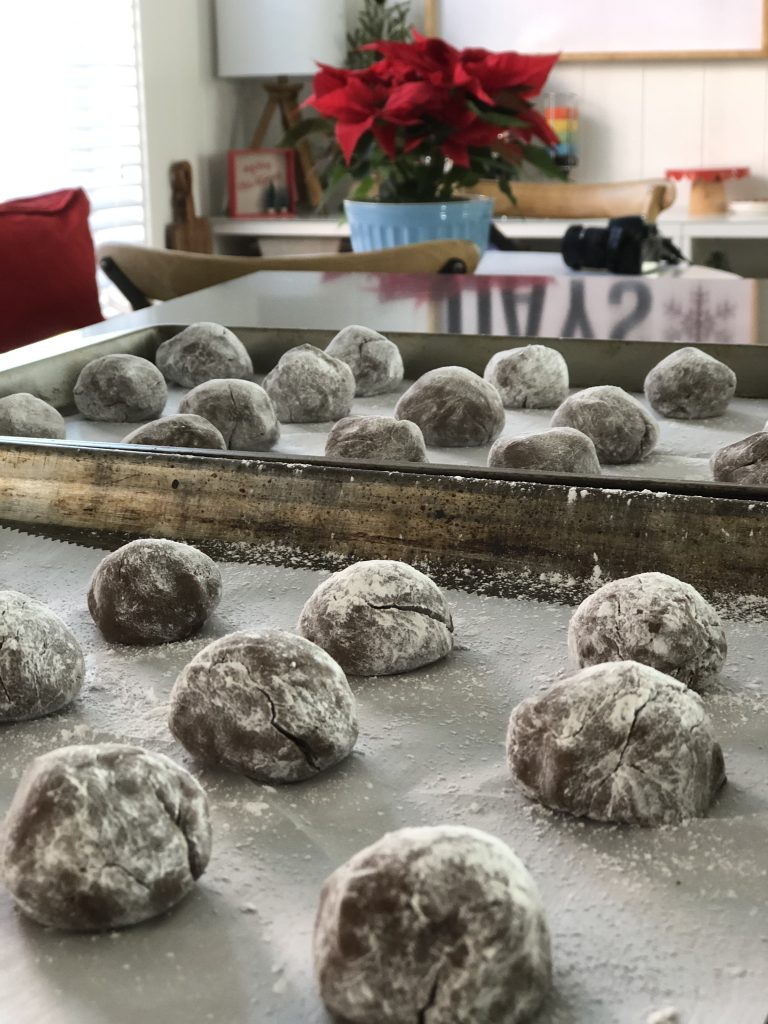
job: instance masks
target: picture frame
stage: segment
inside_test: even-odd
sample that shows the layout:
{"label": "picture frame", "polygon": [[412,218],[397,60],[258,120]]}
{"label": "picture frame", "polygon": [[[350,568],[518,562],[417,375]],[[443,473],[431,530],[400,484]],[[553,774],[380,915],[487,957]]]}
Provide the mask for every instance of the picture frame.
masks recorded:
{"label": "picture frame", "polygon": [[296,213],[296,194],[295,155],[293,150],[288,148],[233,149],[228,152],[229,213],[232,218],[254,219],[295,217]]}
{"label": "picture frame", "polygon": [[465,0],[425,0],[425,34],[439,36],[458,48],[473,46],[533,53],[561,51],[560,62],[739,59],[765,59],[768,55],[768,0],[742,0],[729,8],[725,18],[722,0],[680,0],[670,5],[667,0],[647,0],[642,4],[609,4],[604,0],[541,0],[533,6],[526,0],[478,0],[468,5]]}

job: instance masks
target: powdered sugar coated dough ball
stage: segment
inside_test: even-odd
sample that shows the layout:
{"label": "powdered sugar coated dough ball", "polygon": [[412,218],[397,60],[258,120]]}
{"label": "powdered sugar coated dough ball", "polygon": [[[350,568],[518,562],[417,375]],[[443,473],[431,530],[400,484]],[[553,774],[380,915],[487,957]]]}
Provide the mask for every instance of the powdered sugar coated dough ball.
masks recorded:
{"label": "powdered sugar coated dough ball", "polygon": [[723,414],[735,392],[737,382],[735,373],[725,364],[697,348],[689,346],[675,351],[658,363],[645,377],[644,388],[646,397],[655,411],[666,417],[682,419],[699,419],[719,416]]}
{"label": "powdered sugar coated dough ball", "polygon": [[359,562],[333,574],[316,589],[304,606],[299,621],[299,632],[328,652],[348,673],[358,675],[387,675],[408,671],[438,660],[449,653],[453,644],[453,622],[442,592],[430,578],[406,563],[388,560],[371,560]]}
{"label": "powdered sugar coated dough ball", "polygon": [[64,439],[66,435],[66,424],[64,419],[55,408],[43,400],[28,393],[17,393],[0,398],[0,434],[10,436],[52,439]]}
{"label": "powdered sugar coated dough ball", "polygon": [[21,912],[41,924],[62,929],[97,931],[121,928],[162,914],[185,896],[205,869],[210,856],[211,836],[206,795],[195,779],[167,757],[120,743],[64,747],[47,753],[33,761],[19,785],[7,817],[3,857],[4,879]]}
{"label": "powdered sugar coated dough ball", "polygon": [[593,440],[600,462],[610,464],[621,464],[641,461],[656,447],[659,434],[658,425],[637,399],[620,388],[608,384],[584,389],[566,399],[552,417],[551,425],[557,427],[572,427],[583,432]]}
{"label": "powdered sugar coated dough ball", "polygon": [[764,430],[752,434],[745,438],[718,448],[709,459],[714,481],[758,485],[768,485],[768,433]]}
{"label": "powdered sugar coated dough ball", "polygon": [[192,388],[208,380],[227,378],[245,378],[253,375],[253,364],[245,347],[234,333],[222,325],[209,322],[199,322],[189,326],[160,345],[156,354],[156,363],[166,379],[187,388]]}
{"label": "powdered sugar coated dough ball", "polygon": [[679,682],[650,667],[630,660],[591,666],[553,685],[542,695],[526,699],[512,711],[507,738],[507,757],[513,779],[526,795],[552,809],[599,821],[655,826],[678,823],[689,818],[704,816],[725,778],[723,756],[700,698]]}
{"label": "powdered sugar coated dough ball", "polygon": [[452,825],[403,829],[389,833],[338,868],[323,884],[314,932],[314,960],[321,996],[327,1008],[341,1019],[359,1024],[400,1024],[404,1022],[518,1024],[531,1021],[549,990],[551,974],[550,941],[540,894],[525,866],[504,842],[479,830]]}
{"label": "powdered sugar coated dough ball", "polygon": [[471,371],[460,366],[448,366],[429,371],[416,380],[400,398],[395,409],[395,418],[411,420],[421,428],[426,444],[441,447],[469,447],[490,444],[503,428],[505,420],[503,406],[496,388]]}
{"label": "powdered sugar coated dough ball", "polygon": [[140,357],[126,354],[112,354],[97,358],[88,363],[79,374],[73,393],[75,403],[80,413],[88,419],[98,421],[133,422],[157,418],[163,410],[167,399],[167,386],[163,375],[153,363]]}
{"label": "powdered sugar coated dough ball", "polygon": [[554,349],[541,345],[531,345],[495,353],[485,367],[484,379],[494,385],[498,390],[505,408],[555,408],[568,396],[569,382],[568,367],[562,355]]}
{"label": "powdered sugar coated dough ball", "polygon": [[221,593],[221,576],[217,565],[205,554],[192,546],[165,539],[141,539],[128,543],[105,557],[95,570],[88,592],[88,607],[93,619],[108,641],[126,644],[159,644],[184,639],[199,630],[218,603]]}
{"label": "powdered sugar coated dough ball", "polygon": [[356,381],[356,396],[369,396],[388,392],[398,387],[403,379],[404,371],[402,358],[398,348],[394,343],[378,332],[366,327],[357,325],[349,325],[337,333],[325,350],[330,355],[345,362],[351,369]]}
{"label": "powdered sugar coated dough ball", "polygon": [[727,644],[720,617],[711,605],[689,584],[662,573],[648,572],[609,582],[585,599],[573,614],[569,625],[568,640],[571,655],[581,667],[605,662],[631,660],[647,664],[695,688],[704,680],[719,671],[726,657]]}
{"label": "powdered sugar coated dough ball", "polygon": [[279,440],[280,430],[275,407],[265,390],[254,382],[237,379],[209,380],[192,389],[179,404],[179,411],[200,416],[212,423],[222,435],[228,448],[237,451],[267,451]]}
{"label": "powdered sugar coated dough ball", "polygon": [[37,718],[56,711],[70,703],[80,691],[84,678],[84,659],[79,643],[70,629],[54,612],[37,600],[12,590],[2,590],[0,594],[0,709],[0,721],[7,722]]}
{"label": "powdered sugar coated dough ball", "polygon": [[395,462],[426,462],[427,458],[423,435],[417,425],[409,421],[380,416],[362,417],[347,417],[334,423],[326,441],[325,456],[340,458],[373,459]]}
{"label": "powdered sugar coated dough ball", "polygon": [[276,366],[264,379],[264,387],[274,403],[278,418],[282,423],[305,423],[335,421],[349,414],[355,393],[355,379],[352,371],[346,363],[312,345],[305,344],[291,349],[282,356]]}
{"label": "powdered sugar coated dough ball", "polygon": [[226,444],[221,433],[212,423],[200,416],[192,414],[177,414],[151,421],[139,427],[124,437],[121,443],[139,445],[151,445],[220,450],[226,449]]}
{"label": "powdered sugar coated dough ball", "polygon": [[490,449],[487,466],[513,469],[576,473],[599,475],[601,471],[594,444],[591,439],[580,431],[570,428],[562,427],[518,437],[498,439]]}
{"label": "powdered sugar coated dough ball", "polygon": [[263,782],[286,783],[311,778],[349,755],[357,738],[356,703],[342,669],[324,650],[302,637],[278,630],[233,633],[206,646],[181,673],[172,691],[169,724],[172,732],[188,750],[208,763],[221,764]]}

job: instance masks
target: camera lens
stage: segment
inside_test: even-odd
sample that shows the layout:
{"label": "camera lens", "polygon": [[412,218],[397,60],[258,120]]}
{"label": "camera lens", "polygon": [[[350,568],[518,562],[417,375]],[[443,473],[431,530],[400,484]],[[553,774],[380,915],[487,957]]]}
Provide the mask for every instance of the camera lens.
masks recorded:
{"label": "camera lens", "polygon": [[585,268],[604,269],[607,265],[607,252],[608,230],[604,228],[585,228],[581,225],[574,225],[566,230],[561,243],[561,253],[566,264],[573,269],[578,270]]}

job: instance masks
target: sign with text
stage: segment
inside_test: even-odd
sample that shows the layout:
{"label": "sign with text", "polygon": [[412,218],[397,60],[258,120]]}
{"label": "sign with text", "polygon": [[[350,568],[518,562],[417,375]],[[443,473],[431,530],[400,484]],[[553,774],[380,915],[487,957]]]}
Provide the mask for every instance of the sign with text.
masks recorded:
{"label": "sign with text", "polygon": [[293,150],[282,148],[263,148],[229,151],[229,212],[232,217],[255,218],[296,216],[296,195]]}

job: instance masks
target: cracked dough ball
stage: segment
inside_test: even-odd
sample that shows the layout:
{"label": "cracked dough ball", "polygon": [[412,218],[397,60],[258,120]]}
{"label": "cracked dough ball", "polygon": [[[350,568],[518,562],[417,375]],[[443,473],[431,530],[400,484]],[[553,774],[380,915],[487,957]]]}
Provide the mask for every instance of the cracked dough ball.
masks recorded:
{"label": "cracked dough ball", "polygon": [[66,424],[64,418],[53,406],[41,399],[28,393],[16,393],[0,398],[0,435],[49,439],[64,439],[66,435]]}
{"label": "cracked dough ball", "polygon": [[166,379],[189,389],[213,379],[250,377],[253,373],[253,364],[245,347],[233,332],[218,323],[200,322],[189,326],[159,346],[156,355],[156,364]]}
{"label": "cracked dough ball", "polygon": [[236,379],[209,380],[192,389],[179,404],[179,412],[195,414],[211,422],[221,433],[229,449],[240,451],[263,451],[272,448],[279,438],[280,430],[275,408],[269,396],[261,386],[253,382]]}
{"label": "cracked dough ball", "polygon": [[26,595],[12,590],[2,590],[0,594],[0,721],[6,722],[33,719],[52,713],[67,705],[79,694],[84,678],[84,660],[80,646],[75,636],[65,623],[45,605]]}
{"label": "cracked dough ball", "polygon": [[649,665],[696,689],[700,683],[721,669],[727,653],[727,644],[720,617],[711,605],[689,584],[662,573],[648,572],[610,582],[601,587],[581,603],[574,613],[569,624],[568,642],[571,655],[581,667],[605,662],[630,660]]}
{"label": "cracked dough ball", "polygon": [[567,398],[555,412],[551,421],[552,427],[571,427],[581,431],[592,439],[600,462],[608,464],[621,464],[641,461],[656,447],[659,434],[658,425],[638,400],[617,386],[604,385],[587,388]]}
{"label": "cracked dough ball", "polygon": [[398,346],[378,332],[363,326],[351,325],[340,330],[326,348],[326,353],[346,363],[351,369],[355,379],[357,396],[371,396],[391,391],[397,388],[403,379],[404,373],[403,361]]}
{"label": "cracked dough ball", "polygon": [[523,1024],[533,1018],[548,992],[551,978],[550,941],[539,890],[521,861],[505,843],[489,834],[466,827],[440,826],[403,829],[387,834],[340,866],[323,884],[314,932],[314,961],[321,997],[331,1013],[353,1024],[458,1024]]}
{"label": "cracked dough ball", "polygon": [[503,406],[496,388],[471,371],[460,366],[446,366],[429,371],[416,380],[398,400],[395,410],[395,418],[414,421],[422,430],[426,444],[441,447],[469,447],[490,444],[503,428],[505,420]]}
{"label": "cracked dough ball", "polygon": [[20,782],[7,816],[3,862],[5,882],[22,913],[43,925],[68,930],[103,931],[135,924],[166,912],[191,890],[196,879],[203,873],[210,857],[211,836],[206,795],[194,777],[167,757],[120,743],[63,747],[35,758]]}
{"label": "cracked dough ball", "polygon": [[391,462],[427,462],[427,458],[423,435],[419,427],[407,420],[399,420],[382,416],[360,417],[347,417],[334,423],[326,441],[325,456],[339,458],[374,459]]}
{"label": "cracked dough ball", "polygon": [[507,738],[507,758],[512,776],[525,795],[555,810],[599,821],[654,826],[679,823],[689,818],[704,816],[725,778],[723,756],[700,698],[680,683],[650,667],[630,660],[590,666],[553,685],[542,695],[526,699],[512,711]]}
{"label": "cracked dough ball", "polygon": [[572,428],[561,427],[519,437],[497,439],[489,451],[488,467],[556,472],[581,473],[598,476],[601,471],[594,444],[590,438],[580,431]]}
{"label": "cracked dough ball", "polygon": [[348,364],[312,345],[306,344],[294,348],[283,354],[276,366],[264,379],[264,387],[274,403],[279,421],[286,423],[309,423],[333,421],[343,418],[349,414],[355,393],[355,378]]}
{"label": "cracked dough ball", "polygon": [[155,645],[184,639],[199,631],[218,603],[221,593],[221,575],[215,562],[193,546],[165,539],[139,539],[126,544],[104,558],[93,573],[88,593],[88,605],[92,618],[108,641],[125,644]]}
{"label": "cracked dough ball", "polygon": [[484,379],[497,388],[505,408],[513,409],[526,408],[555,408],[568,397],[569,374],[567,365],[562,355],[554,349],[541,345],[529,345],[496,353],[491,358],[484,369]]}
{"label": "cracked dough ball", "polygon": [[677,350],[659,362],[646,376],[644,386],[646,398],[656,412],[666,417],[691,420],[720,416],[725,412],[728,404],[735,392],[737,381],[735,373],[725,364],[699,349],[689,346]]}
{"label": "cracked dough ball", "polygon": [[87,419],[99,421],[131,422],[154,419],[162,413],[167,399],[167,386],[163,375],[153,363],[141,357],[125,354],[112,354],[97,358],[88,363],[79,374],[73,393],[74,401],[80,413]]}
{"label": "cracked dough ball", "polygon": [[123,444],[168,446],[183,448],[214,449],[224,450],[227,446],[221,433],[212,423],[200,416],[192,414],[176,414],[151,421],[132,431],[121,440]]}
{"label": "cracked dough ball", "polygon": [[233,633],[209,644],[181,672],[172,690],[169,723],[171,731],[188,750],[208,764],[220,764],[263,782],[288,783],[310,778],[345,758],[352,751],[358,734],[355,701],[342,669],[324,650],[304,638],[278,630]]}
{"label": "cracked dough ball", "polygon": [[710,465],[714,480],[720,482],[757,485],[763,486],[768,484],[768,432],[763,431],[754,433],[743,439],[723,446],[715,451],[710,460]]}
{"label": "cracked dough ball", "polygon": [[453,622],[442,592],[430,578],[406,563],[387,560],[371,560],[358,562],[332,575],[317,588],[304,606],[298,624],[299,632],[328,652],[348,673],[356,675],[389,675],[408,671],[439,660],[451,651],[453,643]]}

